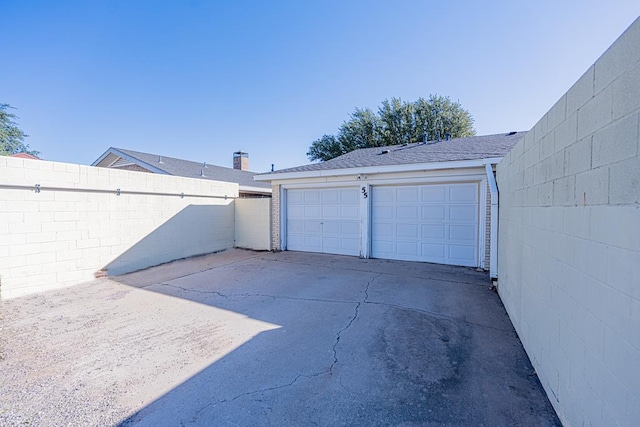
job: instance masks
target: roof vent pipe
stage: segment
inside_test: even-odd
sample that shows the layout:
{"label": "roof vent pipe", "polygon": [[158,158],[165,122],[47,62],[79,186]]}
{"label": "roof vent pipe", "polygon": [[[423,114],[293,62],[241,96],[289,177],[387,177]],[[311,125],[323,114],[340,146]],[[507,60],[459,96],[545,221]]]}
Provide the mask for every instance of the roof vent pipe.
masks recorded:
{"label": "roof vent pipe", "polygon": [[449,132],[445,133],[445,140],[448,141],[451,139],[451,133],[447,133]]}
{"label": "roof vent pipe", "polygon": [[426,132],[423,135],[423,140],[422,142],[423,144],[427,144],[428,140],[428,136]]}
{"label": "roof vent pipe", "polygon": [[208,167],[206,163],[207,162],[203,162],[203,167],[206,168]]}
{"label": "roof vent pipe", "polygon": [[162,158],[161,156],[158,156],[158,163],[162,164],[163,163]]}
{"label": "roof vent pipe", "polygon": [[274,164],[271,164],[271,172],[274,172]]}
{"label": "roof vent pipe", "polygon": [[201,169],[201,172],[200,177],[206,177],[206,176],[203,169]]}

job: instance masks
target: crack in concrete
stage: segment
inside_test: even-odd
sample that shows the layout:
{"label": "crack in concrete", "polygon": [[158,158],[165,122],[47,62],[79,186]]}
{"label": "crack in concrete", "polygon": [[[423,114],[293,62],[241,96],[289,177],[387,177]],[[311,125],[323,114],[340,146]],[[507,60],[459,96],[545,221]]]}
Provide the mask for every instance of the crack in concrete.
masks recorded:
{"label": "crack in concrete", "polygon": [[[351,328],[354,323],[359,316],[362,304],[380,305],[408,311],[416,312],[452,322],[460,322],[504,332],[510,332],[510,331],[468,321],[463,319],[458,319],[443,314],[395,304],[372,301],[369,300],[370,296],[369,294],[370,288],[376,278],[385,273],[376,273],[367,283],[363,291],[363,297],[362,301],[347,301],[281,296],[255,293],[226,294],[216,291],[196,290],[190,289],[167,283],[160,283],[160,285],[171,287],[187,292],[191,292],[217,295],[224,298],[237,297],[264,297],[278,299],[286,299],[315,302],[349,304],[355,304],[354,312],[345,326],[338,331],[335,336],[335,340],[332,346],[333,361],[328,368],[318,372],[310,374],[298,374],[294,379],[287,383],[270,387],[263,388],[239,394],[229,399],[224,399],[209,403],[199,409],[195,414],[188,422],[189,424],[196,423],[200,415],[209,408],[217,405],[232,402],[245,397],[291,387],[301,379],[312,379],[325,374],[332,375],[335,367],[339,362],[338,348],[344,332]],[[342,383],[341,379],[339,379],[340,386],[344,389],[350,392]]]}
{"label": "crack in concrete", "polygon": [[[189,422],[190,423],[195,423],[202,412],[208,408],[217,405],[232,402],[238,399],[256,394],[277,390],[293,386],[301,378],[311,379],[330,372],[334,364],[329,368],[316,373],[308,374],[298,374],[293,380],[288,383],[276,386],[263,388],[258,390],[242,393],[229,399],[224,399],[214,402],[208,404],[199,409]],[[338,333],[344,331],[344,329]]]}
{"label": "crack in concrete", "polygon": [[152,286],[160,285],[164,286],[171,287],[187,292],[203,294],[213,294],[224,298],[243,297],[263,297],[277,299],[282,299],[306,301],[345,304],[354,304],[358,301],[332,300],[328,299],[312,298],[294,297],[286,296],[255,293],[224,294],[218,291],[190,289],[167,283],[160,283],[148,286]]}
{"label": "crack in concrete", "polygon": [[[339,330],[336,334],[335,342],[332,347],[333,361],[329,368],[312,374],[299,374],[289,383],[277,386],[269,387],[240,394],[230,399],[225,399],[210,403],[200,408],[188,423],[195,423],[202,412],[208,408],[215,405],[232,402],[238,399],[252,395],[281,389],[293,386],[300,378],[312,379],[324,374],[332,374],[334,368],[339,362],[337,348],[343,333],[350,328],[358,317],[361,304],[365,303],[368,298],[368,290],[375,277],[372,280],[368,281],[364,291],[364,301],[355,302],[324,300],[287,297],[290,299],[299,299],[307,301],[312,301],[338,303],[355,303],[354,315],[349,320],[346,326]],[[236,296],[253,296],[257,295],[264,296],[259,294],[240,294]],[[286,297],[282,297],[268,296],[273,298],[288,298]],[[177,286],[165,284],[165,285],[175,287]]]}
{"label": "crack in concrete", "polygon": [[157,286],[157,285],[170,287],[181,290],[187,292],[191,292],[207,294],[214,294],[224,298],[228,298],[228,296],[217,291],[211,291],[199,290],[191,289],[171,284],[167,283],[160,283],[156,284],[150,285],[143,287],[143,289],[152,286]]}
{"label": "crack in concrete", "polygon": [[[441,313],[395,304],[382,302],[369,301],[369,289],[377,276],[374,276],[367,284],[364,291],[364,298],[362,302],[354,301],[347,301],[313,298],[309,298],[282,296],[254,293],[228,294],[224,294],[217,291],[210,291],[190,289],[166,283],[160,283],[159,285],[171,287],[182,290],[186,292],[190,292],[208,294],[214,294],[224,298],[237,297],[264,297],[276,299],[284,299],[317,302],[347,304],[358,304],[358,308],[361,303],[375,305],[385,306],[403,310],[416,312],[452,322],[459,322],[475,326],[502,332],[511,333],[511,330],[478,323],[458,318]],[[379,276],[384,273],[378,273]]]}
{"label": "crack in concrete", "polygon": [[359,309],[361,305],[361,302],[357,302],[355,307],[355,311],[353,316],[348,323],[344,328],[337,332],[336,339],[332,348],[333,356],[334,359],[328,370],[331,375],[335,366],[339,361],[337,355],[337,347],[339,343],[341,338],[341,334],[351,327],[354,322],[357,318],[359,314]]}
{"label": "crack in concrete", "polygon": [[305,377],[310,378],[315,376],[320,375],[325,372],[322,372],[318,374],[307,375],[299,374],[289,383],[277,386],[269,387],[261,389],[248,392],[242,393],[232,398],[228,399],[224,399],[214,402],[208,404],[199,409],[189,422],[190,423],[195,423],[202,412],[211,407],[220,404],[232,402],[240,398],[260,393],[277,390],[289,387],[296,383],[301,377]]}
{"label": "crack in concrete", "polygon": [[373,278],[369,281],[368,281],[364,291],[365,296],[363,301],[364,303],[368,303],[369,295],[369,289],[371,285],[376,278],[377,276],[373,276]]}
{"label": "crack in concrete", "polygon": [[352,304],[357,303],[357,301],[335,300],[315,298],[294,297],[265,294],[254,293],[244,293],[242,294],[231,294],[227,296],[236,297],[264,297],[276,299],[283,299],[304,301],[315,302],[333,303],[344,304]]}

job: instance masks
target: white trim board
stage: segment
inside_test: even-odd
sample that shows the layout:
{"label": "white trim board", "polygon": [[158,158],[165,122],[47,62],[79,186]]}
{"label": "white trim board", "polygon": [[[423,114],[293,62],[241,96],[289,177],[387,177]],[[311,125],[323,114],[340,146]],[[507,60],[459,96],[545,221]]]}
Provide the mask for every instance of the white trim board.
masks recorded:
{"label": "white trim board", "polygon": [[317,170],[293,172],[277,172],[254,176],[254,180],[259,181],[268,181],[285,180],[303,178],[319,178],[324,177],[366,174],[374,174],[385,173],[442,170],[461,169],[479,167],[485,167],[486,164],[492,164],[499,163],[502,157],[489,158],[473,160],[455,161],[427,163],[390,165],[361,167],[338,169]]}

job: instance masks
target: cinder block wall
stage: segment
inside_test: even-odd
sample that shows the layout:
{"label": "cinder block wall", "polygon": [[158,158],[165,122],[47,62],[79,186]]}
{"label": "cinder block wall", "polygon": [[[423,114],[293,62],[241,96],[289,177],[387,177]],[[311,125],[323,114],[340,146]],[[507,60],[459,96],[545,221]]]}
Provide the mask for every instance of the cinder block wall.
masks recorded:
{"label": "cinder block wall", "polygon": [[[104,269],[110,274],[120,274],[190,256],[234,247],[234,213],[233,198],[238,196],[238,184],[34,160],[0,157],[0,298],[9,298],[71,285],[94,278],[94,273]],[[127,194],[128,190],[150,194]],[[43,186],[40,192],[35,191],[35,184]],[[122,195],[115,195],[119,187]]]}
{"label": "cinder block wall", "polygon": [[257,250],[271,250],[271,198],[241,198],[235,200],[235,246],[241,248]]}
{"label": "cinder block wall", "polygon": [[499,293],[528,354],[559,416],[566,425],[640,426],[640,20],[636,20],[630,27],[547,113],[496,168],[500,195],[499,238]]}

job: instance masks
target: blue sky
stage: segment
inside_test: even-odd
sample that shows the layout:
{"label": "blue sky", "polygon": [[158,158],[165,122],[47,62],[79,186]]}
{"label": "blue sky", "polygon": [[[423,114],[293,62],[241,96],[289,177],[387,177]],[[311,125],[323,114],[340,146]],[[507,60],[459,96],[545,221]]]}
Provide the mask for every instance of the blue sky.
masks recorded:
{"label": "blue sky", "polygon": [[249,151],[251,169],[260,172],[308,163],[306,153],[311,142],[326,133],[332,134],[356,107],[376,109],[385,98],[398,97],[410,101],[433,94],[450,96],[473,114],[478,135],[529,129],[640,14],[638,0],[525,1],[310,1],[128,1],[64,1],[0,0],[0,26],[3,40],[0,57],[0,101],[16,107],[19,125],[30,136],[26,141],[47,160],[89,164],[113,146],[231,167],[233,150]]}

